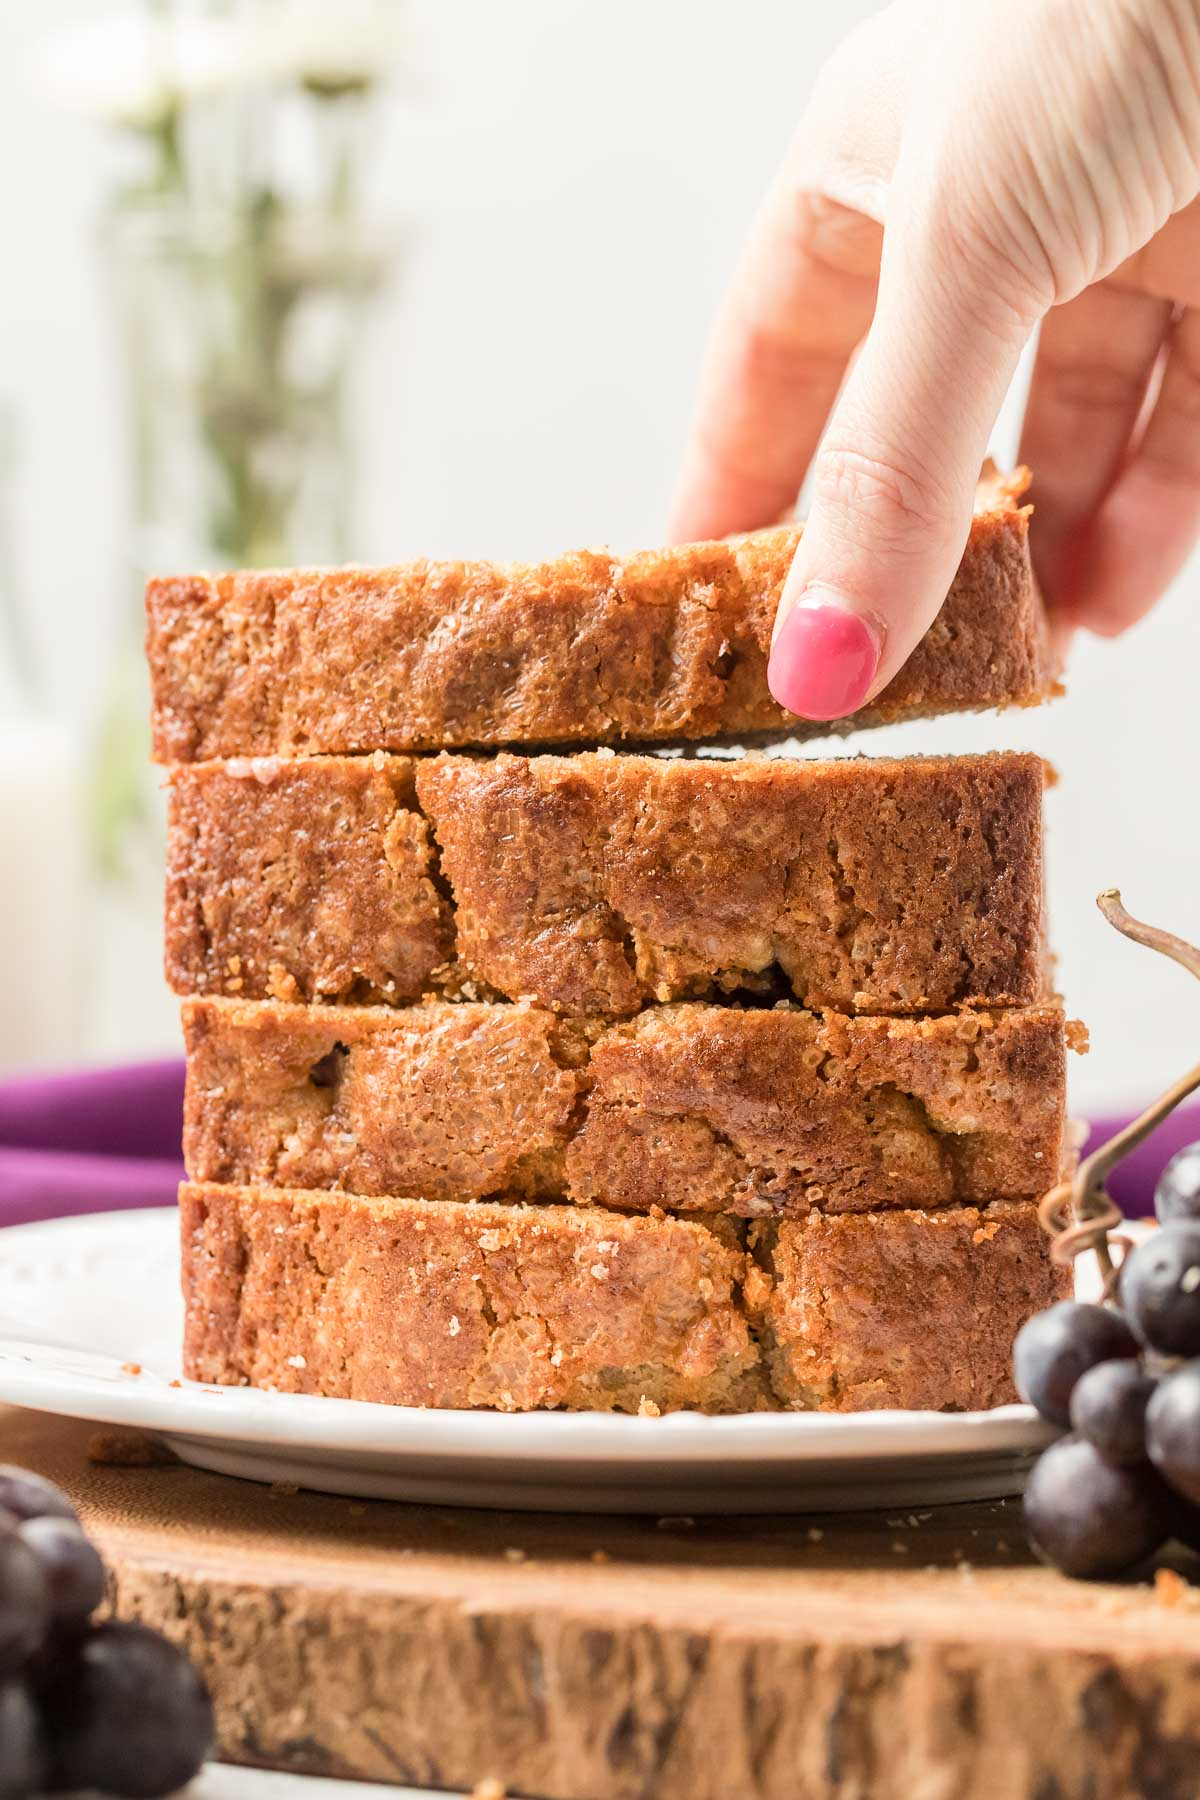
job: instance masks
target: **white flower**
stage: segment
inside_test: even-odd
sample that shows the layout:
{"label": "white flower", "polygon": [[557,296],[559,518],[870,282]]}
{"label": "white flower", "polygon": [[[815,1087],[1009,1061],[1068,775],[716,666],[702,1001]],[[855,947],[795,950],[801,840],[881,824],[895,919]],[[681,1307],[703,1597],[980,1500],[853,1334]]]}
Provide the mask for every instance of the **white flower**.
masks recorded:
{"label": "white flower", "polygon": [[146,128],[156,124],[176,102],[222,92],[244,83],[251,71],[247,69],[242,35],[229,22],[214,18],[184,17],[154,18],[138,11],[115,14],[55,32],[35,52],[31,69],[36,83],[46,96],[65,108],[106,122]]}
{"label": "white flower", "polygon": [[260,9],[257,30],[259,43],[253,58],[259,67],[270,71],[276,79],[292,80],[332,90],[364,86],[381,79],[398,64],[410,59],[412,47],[404,0],[312,0],[281,0]]}

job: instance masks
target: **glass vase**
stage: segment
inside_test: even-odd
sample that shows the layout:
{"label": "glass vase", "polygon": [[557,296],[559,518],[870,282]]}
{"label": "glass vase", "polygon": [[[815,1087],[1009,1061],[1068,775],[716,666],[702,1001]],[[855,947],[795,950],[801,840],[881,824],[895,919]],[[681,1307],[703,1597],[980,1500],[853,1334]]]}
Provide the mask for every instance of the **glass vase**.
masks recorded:
{"label": "glass vase", "polygon": [[348,407],[369,310],[386,272],[386,256],[361,228],[260,197],[258,205],[199,215],[170,195],[118,205],[106,222],[104,249],[123,366],[132,468],[132,514],[121,580],[128,599],[128,625],[117,647],[100,725],[91,800],[94,847],[106,890],[102,931],[110,973],[106,1013],[120,1013],[122,989],[134,978],[161,986],[157,949],[166,812],[159,773],[149,767],[149,688],[143,653],[145,580],[151,574],[344,562],[351,552],[355,444]]}
{"label": "glass vase", "polygon": [[106,239],[113,291],[121,331],[133,437],[135,527],[132,546],[139,581],[152,571],[337,562],[346,559],[353,474],[345,402],[366,313],[384,273],[379,251],[345,226],[262,203],[230,215],[195,216],[170,204],[141,204],[114,213]]}

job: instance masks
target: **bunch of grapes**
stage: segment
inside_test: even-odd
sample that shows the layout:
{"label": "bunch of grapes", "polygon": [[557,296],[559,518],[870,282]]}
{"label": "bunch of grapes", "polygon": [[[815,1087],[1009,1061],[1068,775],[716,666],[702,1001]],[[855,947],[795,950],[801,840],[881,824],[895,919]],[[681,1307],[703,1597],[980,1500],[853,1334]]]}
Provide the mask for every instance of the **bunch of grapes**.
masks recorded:
{"label": "bunch of grapes", "polygon": [[0,1466],[0,1800],[25,1800],[36,1794],[90,1788],[136,1800],[171,1794],[196,1774],[213,1741],[213,1716],[208,1694],[185,1658],[155,1631],[133,1623],[93,1623],[91,1617],[105,1594],[105,1569],[66,1495],[41,1477],[13,1467]]}
{"label": "bunch of grapes", "polygon": [[1046,1420],[1071,1430],[1044,1452],[1032,1472],[1025,1495],[1025,1523],[1033,1546],[1045,1559],[1071,1576],[1095,1578],[1131,1573],[1172,1539],[1200,1550],[1200,1142],[1180,1151],[1166,1167],[1154,1198],[1160,1228],[1128,1254],[1120,1270],[1114,1306],[1064,1301],[1029,1320],[1017,1337],[1014,1355],[1017,1390]]}

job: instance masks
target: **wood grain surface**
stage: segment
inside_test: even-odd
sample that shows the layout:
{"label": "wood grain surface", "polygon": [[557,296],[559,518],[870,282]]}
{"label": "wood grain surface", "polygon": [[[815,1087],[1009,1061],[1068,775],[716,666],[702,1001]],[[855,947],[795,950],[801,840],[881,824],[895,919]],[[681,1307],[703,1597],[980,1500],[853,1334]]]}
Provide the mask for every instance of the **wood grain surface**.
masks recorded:
{"label": "wood grain surface", "polygon": [[0,1408],[0,1458],[36,1468],[69,1489],[108,1558],[115,1609],[157,1625],[191,1653],[214,1691],[224,1758],[265,1767],[468,1790],[489,1778],[539,1800],[751,1800],[1184,1800],[1200,1793],[1200,1585],[1200,1564],[1187,1558],[1140,1588],[1070,1583],[1030,1561],[1014,1504],[958,1506],[899,1517],[666,1520],[492,1513],[365,1502],[271,1489],[177,1466],[119,1467],[94,1462],[96,1427]]}

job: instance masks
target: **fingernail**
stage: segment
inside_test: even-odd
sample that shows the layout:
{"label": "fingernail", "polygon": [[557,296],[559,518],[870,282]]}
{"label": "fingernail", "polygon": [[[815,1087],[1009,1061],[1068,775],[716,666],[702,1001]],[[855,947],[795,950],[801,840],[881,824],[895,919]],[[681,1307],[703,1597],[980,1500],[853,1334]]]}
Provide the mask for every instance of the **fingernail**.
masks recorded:
{"label": "fingernail", "polygon": [[866,699],[877,672],[882,649],[883,632],[873,620],[851,609],[837,594],[811,589],[786,615],[776,635],[769,657],[768,683],[772,696],[781,706],[803,718],[816,721],[836,720],[856,711]]}

